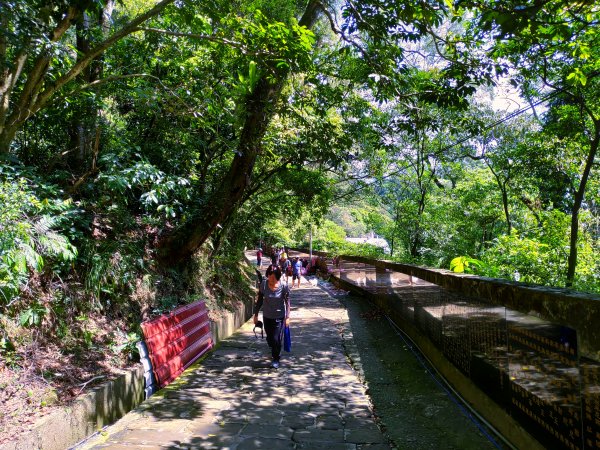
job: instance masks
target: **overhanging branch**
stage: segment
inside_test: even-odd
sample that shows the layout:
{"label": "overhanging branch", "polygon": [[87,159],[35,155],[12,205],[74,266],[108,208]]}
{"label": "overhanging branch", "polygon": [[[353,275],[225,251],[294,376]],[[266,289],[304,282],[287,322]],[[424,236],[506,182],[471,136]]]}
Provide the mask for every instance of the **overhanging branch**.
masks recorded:
{"label": "overhanging branch", "polygon": [[229,46],[240,50],[244,55],[261,57],[268,56],[274,56],[273,53],[264,51],[262,52],[255,52],[249,51],[247,47],[242,43],[213,35],[208,35],[192,33],[177,32],[168,30],[145,27],[138,27],[136,31],[140,31],[163,34],[178,37],[183,37],[191,39],[203,40],[217,43]]}

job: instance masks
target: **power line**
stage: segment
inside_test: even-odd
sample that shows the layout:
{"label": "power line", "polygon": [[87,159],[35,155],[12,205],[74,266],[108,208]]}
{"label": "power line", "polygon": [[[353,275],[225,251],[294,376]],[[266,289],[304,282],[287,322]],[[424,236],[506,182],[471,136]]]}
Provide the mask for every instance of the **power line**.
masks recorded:
{"label": "power line", "polygon": [[[440,153],[444,152],[473,138],[480,135],[484,132],[488,131],[540,105],[566,91],[563,89],[558,89],[532,103],[526,107],[521,108],[496,121],[480,130],[476,133],[473,133],[439,150]],[[386,179],[400,172],[399,169],[384,176],[383,179]],[[371,185],[367,182],[366,184],[355,189],[354,188],[354,193],[363,189]],[[596,71],[590,75],[589,79],[593,78],[600,75],[600,71]],[[346,192],[344,196],[349,195]]]}
{"label": "power line", "polygon": [[528,106],[515,111],[487,126],[481,130],[455,142],[445,147],[440,150],[442,152],[446,151],[475,137],[481,135],[481,133],[487,131],[520,115],[529,110],[534,108],[556,96],[563,91],[562,90],[558,90],[553,92],[542,98],[536,102]]}

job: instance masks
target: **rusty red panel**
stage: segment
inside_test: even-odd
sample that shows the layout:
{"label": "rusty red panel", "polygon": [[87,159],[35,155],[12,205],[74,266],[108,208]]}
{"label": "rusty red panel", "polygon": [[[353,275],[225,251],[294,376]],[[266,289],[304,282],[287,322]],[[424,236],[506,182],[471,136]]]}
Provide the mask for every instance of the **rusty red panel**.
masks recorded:
{"label": "rusty red panel", "polygon": [[172,381],[213,346],[207,309],[203,301],[200,301],[180,307],[170,313],[150,321],[141,324],[149,355],[158,384],[163,387]]}
{"label": "rusty red panel", "polygon": [[204,325],[209,325],[208,317],[206,312],[193,316],[180,323],[175,323],[168,329],[166,329],[146,339],[146,344],[156,349],[162,348],[175,340],[185,337],[197,329]]}
{"label": "rusty red panel", "polygon": [[199,326],[188,334],[180,337],[174,336],[172,340],[150,355],[153,366],[158,367],[166,363],[173,358],[182,353],[185,349],[189,347],[197,341],[210,334],[210,326],[208,322],[205,324]]}
{"label": "rusty red panel", "polygon": [[165,386],[176,378],[188,367],[205,353],[212,348],[212,341],[210,336],[206,336],[200,340],[195,342],[189,347],[183,350],[182,353],[171,359],[164,364],[160,366],[155,370],[155,374],[159,380],[161,387]]}
{"label": "rusty red panel", "polygon": [[199,301],[190,304],[182,306],[169,313],[147,322],[142,323],[142,327],[146,338],[150,338],[156,334],[169,329],[173,327],[174,324],[185,321],[189,317],[204,311],[206,311],[206,307],[203,301]]}

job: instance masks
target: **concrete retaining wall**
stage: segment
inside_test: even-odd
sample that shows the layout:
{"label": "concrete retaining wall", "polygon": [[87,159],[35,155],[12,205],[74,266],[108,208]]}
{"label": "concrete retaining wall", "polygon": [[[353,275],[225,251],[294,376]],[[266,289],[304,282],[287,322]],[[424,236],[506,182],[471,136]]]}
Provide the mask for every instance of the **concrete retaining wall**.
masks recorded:
{"label": "concrete retaining wall", "polygon": [[[586,405],[596,400],[593,393],[596,386],[593,379],[585,380],[587,367],[594,366],[589,360],[583,365],[565,358],[566,364],[557,363],[554,375],[558,383],[574,397],[573,405],[543,400],[532,388],[520,388],[528,394],[512,394],[514,386],[519,387],[527,384],[518,384],[532,375],[521,374],[515,369],[519,381],[509,382],[507,372],[483,372],[483,358],[473,358],[481,363],[475,372],[471,372],[471,362],[465,364],[455,353],[470,350],[471,341],[459,341],[466,336],[456,324],[452,325],[453,315],[459,315],[460,306],[446,314],[435,309],[443,303],[442,297],[457,300],[459,305],[482,304],[492,310],[502,310],[496,306],[504,307],[506,321],[520,316],[515,311],[542,319],[556,329],[569,328],[576,330],[577,342],[574,346],[566,335],[546,340],[552,345],[555,341],[559,352],[562,341],[566,347],[576,348],[577,355],[600,361],[600,296],[569,290],[482,277],[356,256],[341,256],[339,265],[329,265],[328,269],[335,284],[368,299],[384,311],[417,346],[437,370],[462,397],[515,448],[539,449],[546,448],[562,448],[561,442],[578,442],[581,447],[595,433],[593,416],[588,416],[572,425],[575,433],[571,434],[545,419],[552,416],[555,407],[559,414],[572,414],[576,421]],[[542,377],[551,375],[553,363],[549,362],[549,368],[536,373],[539,386],[552,386],[553,379]],[[576,369],[579,374],[570,385],[560,377],[566,367]],[[525,339],[525,348],[540,356],[545,350],[544,345],[528,347],[529,341]],[[523,407],[522,401],[538,401],[538,407],[532,413],[528,404]],[[444,342],[442,337],[444,317],[448,318],[446,325],[450,330]],[[505,325],[507,352],[510,347],[510,325]],[[424,298],[429,296],[432,308],[430,313],[422,313],[428,305]],[[488,337],[494,339],[497,327],[490,328]],[[392,283],[392,273],[404,274]],[[318,256],[329,257],[326,253],[312,251]],[[536,336],[542,339],[541,334],[531,334],[533,343]],[[586,429],[583,438],[576,432]],[[542,323],[530,316],[531,323]],[[505,364],[508,369],[509,357],[507,353]],[[475,336],[482,330],[475,327]],[[525,365],[523,371],[532,370]],[[498,314],[495,321],[503,319]],[[497,377],[493,383],[490,377]]]}
{"label": "concrete retaining wall", "polygon": [[[54,412],[43,418],[34,425],[32,430],[14,441],[0,445],[0,450],[31,450],[35,449],[52,450],[64,450],[78,443],[107,425],[113,423],[140,404],[144,399],[144,373],[141,363],[118,378],[99,387],[77,400],[70,406]],[[253,299],[249,298],[239,304],[235,311],[226,313],[218,320],[211,323],[211,331],[215,344],[231,335],[250,318],[252,313]]]}
{"label": "concrete retaining wall", "polygon": [[[341,260],[366,264],[381,269],[385,269],[410,275],[434,284],[450,291],[482,299],[493,304],[502,306],[555,323],[567,326],[577,330],[578,350],[581,355],[600,361],[600,295],[585,293],[563,288],[556,288],[460,273],[456,273],[442,269],[434,269],[389,261],[372,259],[364,257],[341,255]],[[334,255],[313,250],[313,255],[329,257]],[[307,249],[294,249],[303,252],[308,253]]]}

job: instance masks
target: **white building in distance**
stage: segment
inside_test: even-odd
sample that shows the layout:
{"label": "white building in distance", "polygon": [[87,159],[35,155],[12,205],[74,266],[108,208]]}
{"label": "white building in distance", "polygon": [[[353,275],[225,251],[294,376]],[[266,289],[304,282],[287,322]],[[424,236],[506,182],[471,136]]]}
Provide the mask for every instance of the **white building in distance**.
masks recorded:
{"label": "white building in distance", "polygon": [[386,240],[382,238],[378,237],[373,233],[370,233],[368,236],[355,238],[346,237],[345,240],[352,243],[359,244],[369,244],[383,249],[385,254],[390,254],[390,248]]}

